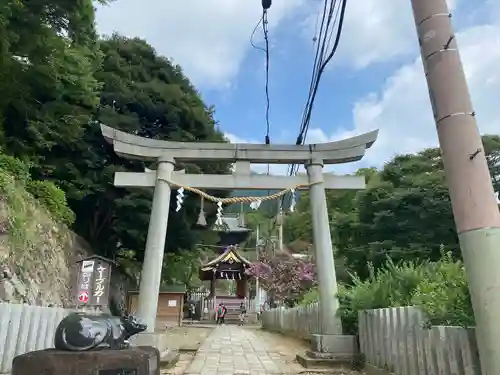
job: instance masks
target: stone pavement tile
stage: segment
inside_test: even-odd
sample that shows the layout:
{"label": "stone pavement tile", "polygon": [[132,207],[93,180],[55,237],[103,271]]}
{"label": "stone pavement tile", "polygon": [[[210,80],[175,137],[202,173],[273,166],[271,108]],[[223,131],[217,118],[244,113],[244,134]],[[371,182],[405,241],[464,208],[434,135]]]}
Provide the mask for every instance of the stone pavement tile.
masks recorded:
{"label": "stone pavement tile", "polygon": [[189,365],[184,375],[245,375],[298,374],[297,367],[290,367],[281,352],[276,348],[276,344],[270,342],[253,330],[242,327],[229,325],[227,326],[219,326],[211,332],[211,333],[201,346],[190,366]]}

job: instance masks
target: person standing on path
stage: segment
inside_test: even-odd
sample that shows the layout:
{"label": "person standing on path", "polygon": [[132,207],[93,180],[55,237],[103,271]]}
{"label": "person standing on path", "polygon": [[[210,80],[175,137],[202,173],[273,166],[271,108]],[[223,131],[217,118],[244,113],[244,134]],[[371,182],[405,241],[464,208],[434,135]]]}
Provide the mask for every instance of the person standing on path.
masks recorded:
{"label": "person standing on path", "polygon": [[239,325],[242,326],[243,326],[245,318],[246,312],[246,308],[244,303],[243,302],[240,304]]}
{"label": "person standing on path", "polygon": [[218,307],[217,306],[216,317],[217,324],[224,324],[225,322],[225,315],[227,311],[227,310],[223,303],[220,303]]}

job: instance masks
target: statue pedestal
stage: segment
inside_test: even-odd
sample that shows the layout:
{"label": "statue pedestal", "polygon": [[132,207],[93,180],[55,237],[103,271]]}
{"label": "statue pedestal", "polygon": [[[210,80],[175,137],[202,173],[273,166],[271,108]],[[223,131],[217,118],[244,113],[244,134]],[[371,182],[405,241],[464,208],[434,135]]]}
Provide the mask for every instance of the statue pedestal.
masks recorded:
{"label": "statue pedestal", "polygon": [[122,350],[110,350],[106,349],[81,352],[62,351],[53,349],[49,349],[31,352],[15,357],[13,361],[12,370],[12,375],[32,375],[36,374],[53,375],[160,375],[160,356],[158,350],[152,347],[136,347]]}

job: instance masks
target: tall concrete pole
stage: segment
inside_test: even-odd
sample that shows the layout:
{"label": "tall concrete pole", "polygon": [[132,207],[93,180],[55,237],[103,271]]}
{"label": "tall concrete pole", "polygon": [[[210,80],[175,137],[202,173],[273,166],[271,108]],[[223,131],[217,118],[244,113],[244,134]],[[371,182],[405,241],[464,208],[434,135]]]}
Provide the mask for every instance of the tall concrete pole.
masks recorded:
{"label": "tall concrete pole", "polygon": [[486,161],[484,149],[477,125],[451,22],[451,17],[445,0],[411,0],[421,48],[421,53],[441,149],[445,173],[461,248],[466,269],[477,328],[476,333],[483,375],[500,375],[500,346],[497,341],[500,336],[500,216],[493,189],[491,178]]}
{"label": "tall concrete pole", "polygon": [[280,208],[279,218],[278,235],[278,248],[280,252],[283,252],[283,213]]}
{"label": "tall concrete pole", "polygon": [[138,306],[138,315],[148,327],[147,332],[154,332],[155,328],[158,301],[158,297],[160,286],[164,252],[170,203],[171,192],[171,188],[167,181],[169,180],[174,168],[173,160],[165,159],[159,159],[156,174],[156,185],[154,191],[152,206],[145,252],[141,276]]}
{"label": "tall concrete pole", "polygon": [[[256,289],[255,298],[255,307],[257,314],[260,310],[260,285],[258,275],[255,280],[255,291]],[[257,261],[259,261],[260,241],[260,231],[259,224],[257,224],[256,231],[256,257]]]}
{"label": "tall concrete pole", "polygon": [[310,189],[310,202],[313,230],[313,237],[315,250],[316,266],[320,299],[320,314],[321,332],[317,333],[324,335],[338,335],[342,334],[342,330],[340,318],[337,314],[339,306],[337,295],[337,284],[333,253],[333,249],[330,230],[325,189],[323,179],[323,162],[320,160],[314,160],[305,166],[309,177]]}

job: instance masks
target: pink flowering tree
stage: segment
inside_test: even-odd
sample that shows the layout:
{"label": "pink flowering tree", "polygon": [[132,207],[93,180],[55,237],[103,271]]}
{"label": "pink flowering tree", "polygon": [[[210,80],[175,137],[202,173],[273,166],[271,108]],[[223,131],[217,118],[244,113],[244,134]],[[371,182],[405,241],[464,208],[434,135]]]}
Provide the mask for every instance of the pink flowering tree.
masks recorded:
{"label": "pink flowering tree", "polygon": [[315,278],[314,267],[312,263],[295,258],[288,254],[280,254],[274,256],[268,253],[261,253],[259,256],[259,261],[255,262],[247,271],[248,275],[259,278],[260,285],[275,299],[292,303],[296,301],[315,284]]}

